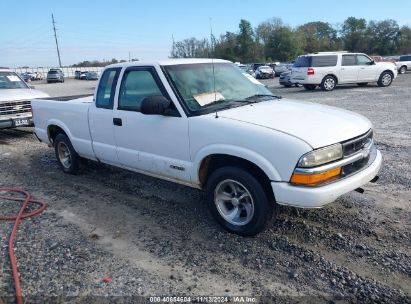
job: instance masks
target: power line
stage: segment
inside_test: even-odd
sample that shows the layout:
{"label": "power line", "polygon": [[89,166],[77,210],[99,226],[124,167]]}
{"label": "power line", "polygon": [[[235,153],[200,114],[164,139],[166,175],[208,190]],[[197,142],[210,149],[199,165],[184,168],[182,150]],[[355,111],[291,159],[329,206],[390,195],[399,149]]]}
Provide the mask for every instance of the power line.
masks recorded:
{"label": "power line", "polygon": [[59,66],[60,68],[62,67],[60,55],[58,43],[56,32],[54,17],[53,13],[52,16],[52,22],[53,26],[54,34],[56,45],[58,58],[59,62]]}

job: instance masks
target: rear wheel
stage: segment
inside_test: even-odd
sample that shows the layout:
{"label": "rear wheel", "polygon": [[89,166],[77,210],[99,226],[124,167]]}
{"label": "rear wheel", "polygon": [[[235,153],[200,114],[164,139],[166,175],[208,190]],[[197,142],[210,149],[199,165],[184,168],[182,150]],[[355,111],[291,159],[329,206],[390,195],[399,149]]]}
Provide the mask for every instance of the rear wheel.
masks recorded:
{"label": "rear wheel", "polygon": [[407,70],[407,67],[406,66],[402,66],[399,70],[400,75],[401,74],[405,74]]}
{"label": "rear wheel", "polygon": [[59,164],[61,168],[65,173],[74,174],[78,174],[82,166],[82,160],[81,158],[74,149],[68,137],[64,134],[58,134],[54,140],[54,144],[56,157]]}
{"label": "rear wheel", "polygon": [[326,76],[322,81],[320,86],[323,91],[331,91],[335,89],[337,82],[336,78],[332,76]]}
{"label": "rear wheel", "polygon": [[251,174],[241,168],[233,167],[222,167],[213,172],[208,180],[206,188],[207,202],[212,214],[219,223],[229,232],[244,236],[253,236],[264,230],[272,219],[274,204],[269,198],[261,182]]}
{"label": "rear wheel", "polygon": [[393,80],[393,76],[391,72],[387,71],[386,71],[381,74],[379,79],[377,83],[378,83],[378,86],[383,87],[385,87],[390,86]]}
{"label": "rear wheel", "polygon": [[309,91],[315,90],[317,86],[312,84],[307,84],[303,85],[306,90],[311,90]]}

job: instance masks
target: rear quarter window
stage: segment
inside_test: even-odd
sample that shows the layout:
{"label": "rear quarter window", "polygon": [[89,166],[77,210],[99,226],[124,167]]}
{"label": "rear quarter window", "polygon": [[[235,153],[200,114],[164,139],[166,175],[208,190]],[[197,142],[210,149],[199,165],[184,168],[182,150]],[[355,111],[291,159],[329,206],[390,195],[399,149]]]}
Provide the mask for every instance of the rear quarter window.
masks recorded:
{"label": "rear quarter window", "polygon": [[310,67],[311,61],[311,56],[301,56],[297,58],[294,64],[294,67],[300,68],[303,67]]}
{"label": "rear quarter window", "polygon": [[314,67],[327,67],[336,66],[337,64],[337,55],[328,55],[326,56],[313,56],[311,59],[311,66]]}

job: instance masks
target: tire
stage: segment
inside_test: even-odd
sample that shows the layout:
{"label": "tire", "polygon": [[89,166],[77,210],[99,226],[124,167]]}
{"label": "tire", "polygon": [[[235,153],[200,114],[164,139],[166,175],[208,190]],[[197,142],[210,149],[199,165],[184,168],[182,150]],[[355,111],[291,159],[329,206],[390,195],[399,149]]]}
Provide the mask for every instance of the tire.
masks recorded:
{"label": "tire", "polygon": [[290,84],[286,84],[285,86],[284,84],[284,87],[289,88],[292,86]]}
{"label": "tire", "polygon": [[367,86],[369,84],[367,83],[357,83],[358,86],[363,87]]}
{"label": "tire", "polygon": [[[274,202],[270,200],[261,182],[252,175],[243,169],[235,167],[223,167],[214,171],[210,176],[207,183],[206,190],[207,204],[213,216],[228,232],[237,234],[243,236],[253,236],[259,233],[265,229],[272,218],[274,207]],[[224,198],[217,199],[218,193]]]}
{"label": "tire", "polygon": [[324,78],[322,81],[320,86],[323,91],[330,91],[334,90],[337,84],[337,81],[335,77],[329,75],[329,76],[324,77]]}
{"label": "tire", "polygon": [[317,86],[312,84],[306,84],[304,85],[303,85],[305,89],[311,91],[315,90]]}
{"label": "tire", "polygon": [[405,74],[407,70],[407,67],[406,66],[402,66],[399,70],[399,74]]}
{"label": "tire", "polygon": [[378,86],[383,87],[387,87],[391,85],[393,80],[393,76],[391,72],[387,71],[384,71],[380,76],[378,82],[377,81]]}
{"label": "tire", "polygon": [[66,173],[75,175],[81,172],[82,164],[82,160],[81,158],[74,149],[68,137],[64,134],[60,133],[56,137],[53,142],[55,148],[55,152],[56,158],[62,170]]}

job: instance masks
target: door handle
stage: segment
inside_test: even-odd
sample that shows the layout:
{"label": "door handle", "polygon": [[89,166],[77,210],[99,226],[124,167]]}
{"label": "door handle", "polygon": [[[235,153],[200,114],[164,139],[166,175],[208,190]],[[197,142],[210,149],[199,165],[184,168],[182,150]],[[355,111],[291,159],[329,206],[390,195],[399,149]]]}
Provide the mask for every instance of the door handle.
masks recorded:
{"label": "door handle", "polygon": [[113,118],[113,124],[117,126],[122,126],[122,119],[120,118]]}

